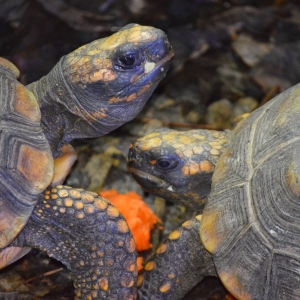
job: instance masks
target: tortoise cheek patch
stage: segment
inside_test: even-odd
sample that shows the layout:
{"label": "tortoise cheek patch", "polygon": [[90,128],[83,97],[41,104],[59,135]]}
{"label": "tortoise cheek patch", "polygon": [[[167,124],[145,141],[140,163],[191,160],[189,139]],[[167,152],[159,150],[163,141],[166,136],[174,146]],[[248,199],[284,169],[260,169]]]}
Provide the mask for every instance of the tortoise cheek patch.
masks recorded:
{"label": "tortoise cheek patch", "polygon": [[20,152],[18,161],[17,166],[18,171],[22,174],[27,181],[31,188],[33,193],[35,194],[45,190],[47,186],[51,183],[53,176],[53,167],[52,158],[50,152],[35,150],[31,148],[24,144],[19,148]]}

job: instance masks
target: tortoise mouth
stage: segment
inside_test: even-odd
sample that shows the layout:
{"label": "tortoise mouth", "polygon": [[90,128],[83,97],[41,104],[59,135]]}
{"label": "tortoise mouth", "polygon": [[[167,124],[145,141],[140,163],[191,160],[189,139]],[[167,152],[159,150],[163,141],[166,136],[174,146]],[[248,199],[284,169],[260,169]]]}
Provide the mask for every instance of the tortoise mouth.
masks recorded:
{"label": "tortoise mouth", "polygon": [[170,184],[160,178],[157,177],[149,174],[140,170],[130,167],[128,167],[128,169],[131,173],[137,182],[146,190],[152,191],[150,190],[154,189],[158,189],[157,188],[164,190],[167,190],[170,186]]}

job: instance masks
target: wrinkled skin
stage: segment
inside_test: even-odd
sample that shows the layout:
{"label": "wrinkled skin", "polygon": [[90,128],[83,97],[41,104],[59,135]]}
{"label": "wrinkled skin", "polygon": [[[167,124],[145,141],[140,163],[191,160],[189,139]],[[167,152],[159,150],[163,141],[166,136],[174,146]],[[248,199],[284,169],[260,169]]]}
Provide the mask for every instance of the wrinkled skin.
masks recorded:
{"label": "wrinkled skin", "polygon": [[[300,187],[299,139],[300,83],[280,94],[242,120],[229,135],[228,143],[224,148],[218,139],[210,142],[211,147],[209,161],[206,157],[204,162],[211,161],[212,157],[221,154],[215,165],[211,183],[211,191],[206,199],[203,215],[184,223],[181,228],[171,233],[167,240],[157,249],[156,253],[145,266],[144,272],[138,277],[139,299],[167,299],[178,300],[206,275],[212,275],[215,271],[224,285],[235,298],[241,300],[264,300],[299,299],[300,263],[300,249],[299,245],[300,233],[299,209]],[[198,151],[201,156],[207,142],[205,136],[210,132],[205,133],[196,146],[190,142],[191,138],[190,132],[185,132],[183,140],[177,139],[181,134],[174,131],[173,136],[166,134],[165,139],[170,139],[165,143],[159,144],[161,133],[157,132],[140,140],[132,146],[129,158],[129,167],[140,184],[147,189],[157,176],[156,167],[141,169],[142,164],[147,165],[147,154],[156,147],[154,153],[159,153],[161,145],[170,150],[168,157],[175,157],[179,156],[181,160]],[[186,174],[186,179],[199,168],[190,164],[185,164],[189,172],[177,173],[179,178]],[[199,210],[202,206],[202,193],[198,193]],[[156,160],[151,158],[149,165],[156,166]],[[166,166],[173,160],[166,159],[162,165]],[[181,197],[172,197],[176,204]],[[199,190],[204,182],[199,180]],[[191,182],[195,178],[190,176]],[[165,195],[170,195],[168,190]]]}
{"label": "wrinkled skin", "polygon": [[[61,59],[49,74],[26,88],[16,81],[18,74],[17,68],[4,59],[0,60],[2,87],[2,103],[4,108],[0,120],[0,124],[4,144],[10,152],[4,146],[0,150],[0,155],[3,177],[0,176],[0,185],[7,186],[7,192],[0,194],[0,247],[4,248],[0,253],[0,267],[4,267],[27,253],[31,247],[39,248],[61,261],[69,268],[74,280],[76,299],[106,299],[118,297],[118,299],[134,299],[136,292],[136,259],[135,244],[126,222],[117,210],[105,200],[92,193],[59,185],[48,190],[41,194],[50,183],[57,184],[63,181],[76,158],[74,151],[68,143],[75,138],[97,137],[105,134],[129,121],[140,111],[158,83],[164,77],[173,53],[165,34],[160,29],[132,24],[126,26],[110,37],[95,41],[78,49]],[[9,141],[13,141],[10,148]],[[11,170],[13,175],[9,177]]]}

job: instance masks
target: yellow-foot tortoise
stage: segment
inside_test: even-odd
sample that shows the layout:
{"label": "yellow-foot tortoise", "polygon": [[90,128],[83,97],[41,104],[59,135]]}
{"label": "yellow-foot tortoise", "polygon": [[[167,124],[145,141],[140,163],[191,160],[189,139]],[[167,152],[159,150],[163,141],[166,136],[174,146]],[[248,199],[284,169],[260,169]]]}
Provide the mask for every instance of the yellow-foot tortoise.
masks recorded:
{"label": "yellow-foot tortoise", "polygon": [[135,244],[127,225],[117,209],[103,199],[93,193],[60,185],[46,189],[50,184],[54,185],[63,181],[76,157],[72,148],[68,143],[75,138],[94,137],[103,135],[132,119],[142,108],[156,86],[165,75],[173,53],[165,34],[158,29],[136,25],[128,25],[110,37],[98,40],[82,47],[62,58],[49,74],[40,80],[25,87],[16,80],[19,74],[18,69],[5,59],[0,59],[0,187],[0,268],[8,265],[29,251],[30,247],[35,247],[45,251],[51,256],[61,261],[70,269],[74,280],[76,299],[133,299],[136,292],[135,284],[136,280]]}
{"label": "yellow-foot tortoise", "polygon": [[201,211],[206,200],[203,215],[184,223],[181,228],[172,233],[166,241],[157,249],[156,254],[146,265],[144,271],[138,281],[140,299],[179,299],[206,275],[218,275],[226,287],[237,299],[248,300],[259,300],[300,299],[300,162],[299,158],[300,140],[300,85],[296,85],[276,97],[240,122],[233,132],[198,131],[180,132],[169,130],[161,130],[140,139],[130,148],[128,166],[139,183],[147,190],[186,206],[196,211]]}

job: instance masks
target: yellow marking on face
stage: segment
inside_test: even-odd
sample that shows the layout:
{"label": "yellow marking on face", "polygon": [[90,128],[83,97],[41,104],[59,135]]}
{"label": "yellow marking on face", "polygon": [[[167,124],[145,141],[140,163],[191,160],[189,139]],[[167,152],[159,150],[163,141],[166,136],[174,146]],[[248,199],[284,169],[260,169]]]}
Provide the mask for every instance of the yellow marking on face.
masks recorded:
{"label": "yellow marking on face", "polygon": [[154,269],[155,267],[155,262],[154,261],[151,261],[147,262],[147,263],[144,268],[146,271],[150,271]]}
{"label": "yellow marking on face", "polygon": [[156,254],[160,254],[164,253],[167,249],[167,247],[166,243],[162,243],[158,248],[157,247]]}
{"label": "yellow marking on face", "polygon": [[[137,141],[142,141],[154,138],[160,136],[161,134],[157,132],[154,132],[144,137],[139,138]],[[137,143],[134,145],[137,146]]]}
{"label": "yellow marking on face", "polygon": [[146,151],[154,148],[155,147],[159,147],[162,142],[160,138],[154,138],[147,140],[142,143],[141,142],[140,148],[142,151]]}
{"label": "yellow marking on face", "polygon": [[189,166],[184,166],[182,169],[182,173],[185,177],[186,176],[190,174],[189,171]]}
{"label": "yellow marking on face", "polygon": [[163,133],[161,137],[162,139],[162,140],[166,141],[170,141],[171,139],[171,141],[176,140],[176,139],[178,136],[178,132],[171,131],[169,132]]}
{"label": "yellow marking on face", "polygon": [[201,171],[206,172],[208,173],[213,172],[214,168],[214,165],[207,161],[204,161],[200,163],[200,167]]}
{"label": "yellow marking on face", "polygon": [[179,238],[181,234],[179,230],[176,230],[174,231],[167,237],[171,240],[175,240],[179,239]]}
{"label": "yellow marking on face", "polygon": [[164,293],[168,292],[171,288],[171,283],[169,282],[167,282],[161,286],[160,285],[160,289],[159,287],[160,292]]}
{"label": "yellow marking on face", "polygon": [[110,98],[108,102],[109,104],[114,103],[124,102],[125,100],[125,98],[113,97],[111,98]]}
{"label": "yellow marking on face", "polygon": [[119,220],[117,223],[117,230],[122,233],[126,233],[130,231],[129,230],[127,223],[123,220]]}
{"label": "yellow marking on face", "polygon": [[143,94],[149,89],[151,85],[149,84],[144,85],[137,93],[137,96],[139,96]]}
{"label": "yellow marking on face", "polygon": [[[89,76],[89,78],[92,83],[95,82],[101,81],[104,82],[108,82],[112,81],[116,79],[116,74],[113,70],[107,69],[102,69],[100,70],[95,72]],[[82,82],[86,83],[89,81],[84,82],[84,81]]]}
{"label": "yellow marking on face", "polygon": [[107,215],[111,217],[119,217],[120,213],[119,213],[118,209],[112,206],[109,206],[107,210]]}
{"label": "yellow marking on face", "polygon": [[250,300],[252,299],[251,295],[247,292],[245,290],[239,281],[235,273],[235,271],[233,268],[232,273],[228,273],[223,271],[219,271],[218,273],[219,277],[224,285],[227,289],[235,298],[240,299],[246,300]]}
{"label": "yellow marking on face", "polygon": [[155,165],[156,164],[156,160],[151,160],[148,162],[152,165]]}
{"label": "yellow marking on face", "polygon": [[220,155],[220,151],[214,148],[211,148],[210,153],[210,154],[218,156]]}
{"label": "yellow marking on face", "polygon": [[198,163],[191,163],[190,166],[190,174],[193,175],[199,172],[201,169]]}
{"label": "yellow marking on face", "polygon": [[50,208],[51,206],[48,204],[45,205],[46,208]]}
{"label": "yellow marking on face", "polygon": [[193,152],[196,154],[202,154],[204,152],[204,148],[200,146],[194,146],[193,148]]}
{"label": "yellow marking on face", "polygon": [[183,145],[188,145],[192,143],[193,141],[193,139],[192,139],[187,136],[181,135],[178,139],[178,143],[185,144]]}
{"label": "yellow marking on face", "polygon": [[50,196],[48,195],[46,195],[45,194],[44,199],[49,200],[50,198]]}
{"label": "yellow marking on face", "polygon": [[190,148],[187,149],[184,151],[183,152],[184,155],[189,158],[190,157],[194,154],[192,150],[193,149],[188,149]]}
{"label": "yellow marking on face", "polygon": [[99,279],[98,282],[99,286],[101,290],[106,291],[108,290],[108,282],[107,278],[103,277]]}
{"label": "yellow marking on face", "polygon": [[136,99],[137,97],[136,93],[134,93],[130,95],[126,98],[126,102],[130,102]]}
{"label": "yellow marking on face", "polygon": [[171,273],[166,276],[170,279],[174,279],[175,278],[175,274],[173,273]]}
{"label": "yellow marking on face", "polygon": [[207,139],[208,138],[204,135],[198,134],[193,134],[193,137],[200,141],[206,141]]}
{"label": "yellow marking on face", "polygon": [[104,210],[106,209],[108,205],[106,201],[102,199],[96,199],[94,203],[95,207],[99,210]]}

